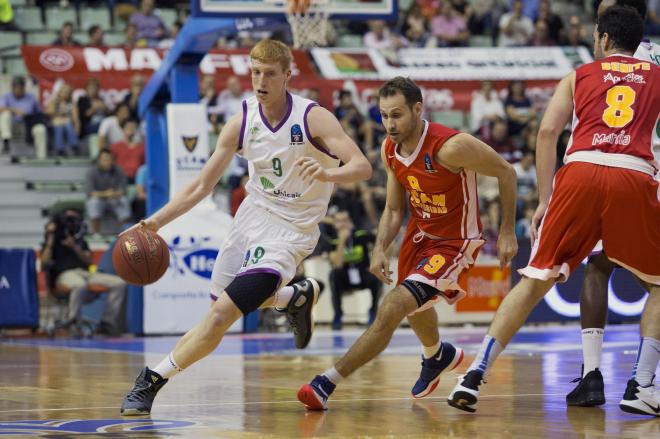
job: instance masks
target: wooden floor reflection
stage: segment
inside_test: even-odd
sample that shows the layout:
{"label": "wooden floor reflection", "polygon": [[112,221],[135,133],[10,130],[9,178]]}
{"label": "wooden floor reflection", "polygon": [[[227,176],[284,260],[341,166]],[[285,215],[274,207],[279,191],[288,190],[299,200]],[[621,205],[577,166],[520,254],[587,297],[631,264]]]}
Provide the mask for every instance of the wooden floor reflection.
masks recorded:
{"label": "wooden floor reflection", "polygon": [[[0,343],[0,437],[20,437],[39,434],[49,437],[72,437],[75,432],[116,438],[161,437],[228,438],[357,437],[538,438],[660,438],[660,419],[649,419],[620,412],[618,405],[635,353],[621,348],[606,350],[603,364],[606,380],[607,404],[602,408],[566,408],[564,397],[573,385],[570,381],[580,369],[579,350],[538,351],[532,355],[503,355],[486,386],[476,414],[463,413],[448,406],[444,400],[455,383],[455,374],[449,376],[429,398],[413,401],[408,394],[419,371],[419,357],[414,355],[385,354],[341,384],[333,396],[327,413],[306,412],[295,399],[296,389],[303,383],[332,364],[335,355],[228,354],[211,356],[174,379],[159,393],[151,418],[121,418],[117,408],[141,366],[159,361],[163,354],[117,352],[98,350],[77,350],[61,347],[28,346]],[[468,355],[460,371],[473,359]]]}

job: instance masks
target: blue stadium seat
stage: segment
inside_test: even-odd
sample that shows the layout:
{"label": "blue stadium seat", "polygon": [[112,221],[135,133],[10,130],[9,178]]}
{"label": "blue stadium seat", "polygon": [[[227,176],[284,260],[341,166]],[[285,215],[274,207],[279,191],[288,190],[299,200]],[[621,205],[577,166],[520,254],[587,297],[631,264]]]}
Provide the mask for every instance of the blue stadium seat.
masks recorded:
{"label": "blue stadium seat", "polygon": [[77,28],[77,17],[75,9],[63,8],[51,8],[46,9],[46,14],[47,28],[51,30],[59,30],[65,22],[71,22],[74,24],[74,28]]}
{"label": "blue stadium seat", "polygon": [[111,29],[111,23],[110,14],[108,9],[100,8],[86,8],[79,11],[80,25],[81,30],[86,32],[92,25],[99,25],[103,30],[107,31]]}
{"label": "blue stadium seat", "polygon": [[30,7],[26,8],[16,8],[14,11],[14,21],[21,29],[26,30],[40,30],[44,28],[44,26],[41,15],[41,11],[39,8]]}
{"label": "blue stadium seat", "polygon": [[50,31],[41,31],[39,32],[33,32],[27,33],[26,40],[26,44],[39,45],[48,45],[52,43],[57,37],[57,33]]}

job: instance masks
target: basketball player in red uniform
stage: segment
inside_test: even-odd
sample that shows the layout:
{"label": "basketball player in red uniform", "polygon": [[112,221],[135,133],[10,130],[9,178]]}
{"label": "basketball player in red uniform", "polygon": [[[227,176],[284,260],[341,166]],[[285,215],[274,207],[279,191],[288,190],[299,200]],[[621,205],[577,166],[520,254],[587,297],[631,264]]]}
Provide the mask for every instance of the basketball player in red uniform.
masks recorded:
{"label": "basketball player in red uniform", "polygon": [[388,175],[386,206],[380,223],[372,257],[371,272],[388,285],[393,282],[386,251],[401,228],[406,207],[406,191],[411,215],[399,257],[397,285],[384,299],[373,323],[335,366],[300,388],[298,398],[308,409],[321,410],[326,408],[327,399],[341,380],[375,357],[386,348],[395,330],[406,316],[424,347],[422,372],[412,391],[414,397],[424,397],[436,388],[440,373],[454,369],[463,359],[463,352],[448,343],[440,341],[434,303],[442,298],[452,304],[466,295],[458,283],[459,275],[472,266],[482,244],[476,184],[477,173],[498,178],[502,205],[502,221],[498,243],[500,265],[506,267],[518,250],[514,231],[516,186],[516,175],[513,167],[487,145],[470,135],[421,119],[422,92],[412,80],[398,77],[384,84],[379,92],[379,104],[384,126],[388,134],[381,151]]}
{"label": "basketball player in red uniform", "polygon": [[[653,179],[658,168],[653,156],[651,138],[660,110],[660,67],[632,57],[643,36],[643,20],[633,8],[614,5],[600,16],[594,32],[595,62],[581,66],[560,82],[543,118],[537,142],[537,167],[540,203],[533,221],[532,230],[536,237],[528,267],[519,271],[524,277],[505,298],[497,312],[476,358],[449,397],[448,403],[462,410],[474,412],[483,380],[494,360],[524,322],[531,311],[556,281],[565,281],[601,238],[606,256],[615,263],[629,270],[651,286],[641,323],[642,342],[635,366],[620,406],[624,411],[655,416],[660,416],[660,403],[652,382],[660,355],[660,202],[658,198],[658,182]],[[573,131],[562,167],[552,181],[556,160],[556,140],[573,114]]]}

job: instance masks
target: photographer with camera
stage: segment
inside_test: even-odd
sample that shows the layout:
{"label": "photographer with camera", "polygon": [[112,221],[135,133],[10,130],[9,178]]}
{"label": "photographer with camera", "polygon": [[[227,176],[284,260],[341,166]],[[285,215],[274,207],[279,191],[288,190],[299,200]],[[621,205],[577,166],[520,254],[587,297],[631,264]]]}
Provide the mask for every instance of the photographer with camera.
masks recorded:
{"label": "photographer with camera", "polygon": [[73,330],[78,330],[80,326],[82,304],[92,302],[98,295],[88,292],[88,285],[98,285],[108,289],[108,298],[101,321],[97,329],[98,333],[109,335],[117,335],[122,331],[118,324],[121,319],[120,315],[126,294],[126,285],[123,280],[116,275],[89,271],[89,267],[92,263],[91,253],[85,239],[86,231],[81,212],[74,209],[68,209],[63,212],[54,216],[46,226],[46,233],[41,255],[42,268],[47,274],[49,286],[53,291],[69,291],[68,319],[66,326],[74,325]]}

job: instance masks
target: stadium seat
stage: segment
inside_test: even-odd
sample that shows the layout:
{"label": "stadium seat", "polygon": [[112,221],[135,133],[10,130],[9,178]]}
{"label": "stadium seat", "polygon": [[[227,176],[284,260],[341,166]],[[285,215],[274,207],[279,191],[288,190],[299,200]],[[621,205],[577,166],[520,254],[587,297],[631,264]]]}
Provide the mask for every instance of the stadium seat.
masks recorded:
{"label": "stadium seat", "polygon": [[51,31],[46,32],[31,32],[27,34],[26,43],[34,45],[49,45],[57,38],[57,34]]}
{"label": "stadium seat", "polygon": [[2,70],[5,74],[15,76],[25,76],[27,73],[22,57],[3,57],[2,60]]}
{"label": "stadium seat", "polygon": [[105,44],[109,46],[114,46],[121,45],[125,42],[125,37],[123,33],[115,32],[106,32],[104,36],[104,40]]}
{"label": "stadium seat", "polygon": [[178,19],[179,15],[178,11],[175,9],[158,9],[157,12],[161,17],[165,24],[168,30],[169,30],[174,22]]}
{"label": "stadium seat", "polygon": [[109,10],[104,8],[87,8],[79,10],[80,26],[81,30],[86,31],[93,25],[99,25],[102,29],[107,30],[111,29],[111,22]]}
{"label": "stadium seat", "polygon": [[432,113],[432,121],[459,130],[463,129],[464,123],[464,115],[462,111],[452,110],[448,110],[444,111],[438,111]]}
{"label": "stadium seat", "polygon": [[40,30],[44,28],[40,8],[16,8],[14,11],[14,21],[21,29],[26,30]]}
{"label": "stadium seat", "polygon": [[483,35],[472,35],[469,40],[469,45],[472,47],[492,47],[493,45],[491,36]]}
{"label": "stadium seat", "polygon": [[4,31],[0,33],[0,55],[19,55],[19,47],[22,43],[22,34],[19,32]]}
{"label": "stadium seat", "polygon": [[77,18],[75,9],[57,8],[48,8],[46,11],[46,20],[47,28],[53,30],[59,30],[65,22],[72,22],[76,28],[77,26]]}

